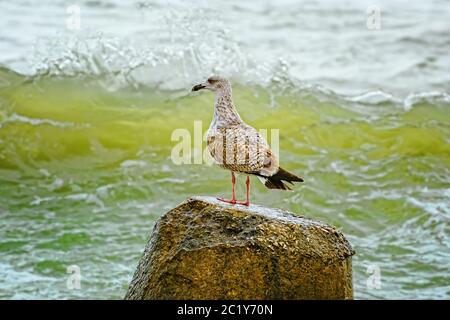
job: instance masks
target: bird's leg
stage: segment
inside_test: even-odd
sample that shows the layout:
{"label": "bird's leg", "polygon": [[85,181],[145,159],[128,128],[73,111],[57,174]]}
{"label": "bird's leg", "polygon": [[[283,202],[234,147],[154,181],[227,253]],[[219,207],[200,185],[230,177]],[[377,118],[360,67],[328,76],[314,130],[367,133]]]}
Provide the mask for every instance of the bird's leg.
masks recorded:
{"label": "bird's leg", "polygon": [[227,203],[236,204],[236,198],[235,187],[236,179],[234,173],[235,172],[231,172],[232,176],[232,199],[228,200],[223,198],[216,198],[219,200]]}
{"label": "bird's leg", "polygon": [[249,206],[250,202],[249,200],[250,196],[250,178],[251,177],[247,176],[246,183],[246,201],[237,201],[236,203],[247,206]]}

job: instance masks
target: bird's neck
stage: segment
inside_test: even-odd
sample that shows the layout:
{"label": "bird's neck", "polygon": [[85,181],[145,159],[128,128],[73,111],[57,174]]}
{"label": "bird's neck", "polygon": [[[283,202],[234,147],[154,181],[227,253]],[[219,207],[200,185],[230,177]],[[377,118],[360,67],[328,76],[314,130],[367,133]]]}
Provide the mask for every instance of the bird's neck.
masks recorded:
{"label": "bird's neck", "polygon": [[243,123],[234,105],[232,98],[232,94],[231,87],[227,86],[227,87],[222,88],[216,92],[215,101],[214,115],[212,120],[211,127],[219,127],[217,128]]}

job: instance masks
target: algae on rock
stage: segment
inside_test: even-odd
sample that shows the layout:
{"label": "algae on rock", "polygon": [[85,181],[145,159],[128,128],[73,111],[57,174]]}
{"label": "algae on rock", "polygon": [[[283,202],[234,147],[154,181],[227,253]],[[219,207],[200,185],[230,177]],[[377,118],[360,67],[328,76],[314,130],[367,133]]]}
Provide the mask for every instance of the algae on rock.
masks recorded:
{"label": "algae on rock", "polygon": [[339,231],[321,222],[295,215],[285,211],[252,205],[248,207],[226,204],[209,197],[192,197],[168,212],[158,220],[124,299],[353,299],[351,257],[354,253],[349,243]]}

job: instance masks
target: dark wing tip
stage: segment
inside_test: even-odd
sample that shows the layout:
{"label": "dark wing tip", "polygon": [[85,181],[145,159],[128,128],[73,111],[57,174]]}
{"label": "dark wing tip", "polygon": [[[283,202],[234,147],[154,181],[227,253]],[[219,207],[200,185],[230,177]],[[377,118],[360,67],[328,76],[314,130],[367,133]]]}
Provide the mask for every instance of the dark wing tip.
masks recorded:
{"label": "dark wing tip", "polygon": [[269,189],[273,189],[288,190],[292,190],[289,186],[284,183],[282,182],[284,181],[268,178],[266,179],[265,186]]}
{"label": "dark wing tip", "polygon": [[291,183],[294,182],[304,182],[304,179],[293,174],[287,171],[280,167],[277,172],[277,173],[272,176],[274,178],[280,180],[284,180]]}

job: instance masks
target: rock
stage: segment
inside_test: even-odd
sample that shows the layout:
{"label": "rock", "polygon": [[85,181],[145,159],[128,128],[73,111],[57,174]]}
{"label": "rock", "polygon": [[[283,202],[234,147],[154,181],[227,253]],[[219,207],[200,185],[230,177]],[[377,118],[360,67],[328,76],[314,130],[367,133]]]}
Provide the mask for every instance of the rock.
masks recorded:
{"label": "rock", "polygon": [[271,209],[253,205],[249,207],[226,204],[209,197],[193,197],[168,212],[158,220],[124,299],[353,299],[351,257],[355,253],[341,232],[323,223],[277,209]]}

